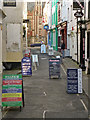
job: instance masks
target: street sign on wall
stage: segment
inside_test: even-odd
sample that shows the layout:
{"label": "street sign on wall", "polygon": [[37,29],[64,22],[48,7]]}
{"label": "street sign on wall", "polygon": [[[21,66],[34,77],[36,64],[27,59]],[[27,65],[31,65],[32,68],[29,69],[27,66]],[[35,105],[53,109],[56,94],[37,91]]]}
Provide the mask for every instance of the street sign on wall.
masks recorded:
{"label": "street sign on wall", "polygon": [[67,92],[70,93],[77,93],[75,94],[79,93],[82,93],[82,69],[67,69]]}
{"label": "street sign on wall", "polygon": [[24,57],[22,60],[22,74],[23,76],[32,75],[32,71],[31,60],[29,57]]}
{"label": "street sign on wall", "polygon": [[16,7],[16,0],[3,0],[3,6],[6,7]]}
{"label": "street sign on wall", "polygon": [[19,75],[3,75],[3,79],[2,94],[2,107],[7,106],[22,106],[22,75],[21,74]]}

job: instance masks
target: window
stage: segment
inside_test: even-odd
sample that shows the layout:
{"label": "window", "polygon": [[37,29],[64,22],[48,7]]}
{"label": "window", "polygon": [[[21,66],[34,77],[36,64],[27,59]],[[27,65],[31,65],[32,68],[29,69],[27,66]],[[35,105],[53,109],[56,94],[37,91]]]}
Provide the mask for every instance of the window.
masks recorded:
{"label": "window", "polygon": [[80,7],[80,3],[84,8],[84,0],[77,0],[80,2],[76,2],[76,0],[73,0],[73,8],[74,10],[82,8]]}
{"label": "window", "polygon": [[3,6],[6,7],[16,7],[16,0],[3,0]]}

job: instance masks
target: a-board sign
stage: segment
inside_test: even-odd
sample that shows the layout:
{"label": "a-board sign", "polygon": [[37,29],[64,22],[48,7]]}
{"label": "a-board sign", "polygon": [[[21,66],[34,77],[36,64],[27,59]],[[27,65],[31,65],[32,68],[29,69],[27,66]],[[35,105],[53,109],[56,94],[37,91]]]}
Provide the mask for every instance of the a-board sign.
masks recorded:
{"label": "a-board sign", "polygon": [[60,59],[58,58],[52,58],[50,59],[49,60],[49,78],[51,78],[51,76],[56,76],[60,77]]}
{"label": "a-board sign", "polygon": [[22,75],[25,76],[32,75],[32,71],[31,58],[27,57],[24,57],[22,60]]}
{"label": "a-board sign", "polygon": [[48,51],[48,55],[52,56],[53,55],[54,55],[53,49],[54,48],[49,46]]}
{"label": "a-board sign", "polygon": [[22,87],[23,89],[22,84],[22,75],[21,74],[17,75],[12,75],[14,74],[10,75],[3,75],[3,79],[2,92],[2,107],[9,106],[15,106],[13,107],[18,106],[22,106]]}
{"label": "a-board sign", "polygon": [[46,46],[47,45],[43,44],[41,46],[41,53],[46,53]]}
{"label": "a-board sign", "polygon": [[37,62],[38,64],[38,55],[32,55],[32,62]]}
{"label": "a-board sign", "polygon": [[70,93],[77,93],[75,94],[79,93],[82,93],[82,69],[67,69],[67,92]]}

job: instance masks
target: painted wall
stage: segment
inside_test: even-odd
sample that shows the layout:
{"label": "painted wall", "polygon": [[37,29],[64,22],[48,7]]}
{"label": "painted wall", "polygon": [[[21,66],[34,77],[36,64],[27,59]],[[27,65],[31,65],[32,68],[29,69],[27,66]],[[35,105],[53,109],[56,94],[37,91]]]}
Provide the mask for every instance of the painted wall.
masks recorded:
{"label": "painted wall", "polygon": [[57,6],[58,8],[57,4],[58,0],[53,0],[52,3],[52,23],[53,35],[52,34],[53,38],[53,45],[52,45],[55,51],[56,50],[57,52],[58,48],[58,33],[56,25],[58,24],[57,11]]}
{"label": "painted wall", "polygon": [[[23,41],[23,2],[17,2],[16,5],[16,7],[4,7],[3,5],[3,10],[7,16],[3,21],[3,29],[2,30],[3,34],[2,32],[3,42],[3,54],[4,52],[3,57],[3,62],[21,62],[21,60],[23,56],[22,52],[23,44],[22,45]],[[9,52],[7,50],[7,42],[6,44],[7,38],[7,24],[10,23],[21,24],[20,30],[20,34],[21,40],[20,38],[21,42],[20,40],[21,44],[20,49],[18,52],[11,52],[13,51]]]}

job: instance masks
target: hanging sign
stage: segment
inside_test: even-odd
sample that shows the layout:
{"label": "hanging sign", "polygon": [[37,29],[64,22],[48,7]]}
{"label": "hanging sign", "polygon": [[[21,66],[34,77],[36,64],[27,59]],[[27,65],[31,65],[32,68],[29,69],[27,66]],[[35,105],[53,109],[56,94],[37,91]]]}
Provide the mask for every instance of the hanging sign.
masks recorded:
{"label": "hanging sign", "polygon": [[44,26],[44,29],[48,30],[49,28],[49,26]]}
{"label": "hanging sign", "polygon": [[20,74],[18,75],[3,75],[3,79],[2,92],[2,107],[9,106],[15,106],[13,107],[18,106],[22,106],[22,87],[23,89],[22,84],[22,75]]}
{"label": "hanging sign", "polygon": [[41,46],[41,53],[46,53],[46,47],[43,43]]}
{"label": "hanging sign", "polygon": [[23,76],[32,75],[32,71],[31,60],[29,57],[24,57],[22,60],[22,74]]}
{"label": "hanging sign", "polygon": [[51,78],[51,76],[58,76],[60,79],[60,58],[51,58],[53,59],[49,59],[49,78]]}
{"label": "hanging sign", "polygon": [[81,12],[78,11],[73,15],[78,18],[83,16],[84,14]]}
{"label": "hanging sign", "polygon": [[75,94],[79,93],[82,93],[82,69],[67,69],[67,92],[70,93],[77,93]]}

